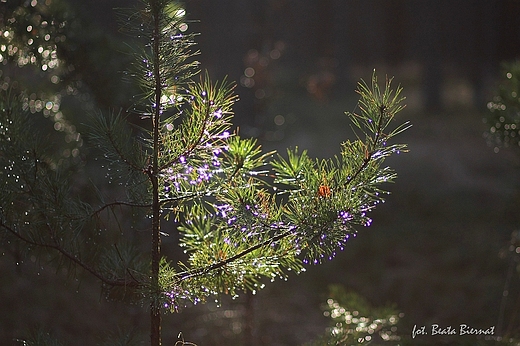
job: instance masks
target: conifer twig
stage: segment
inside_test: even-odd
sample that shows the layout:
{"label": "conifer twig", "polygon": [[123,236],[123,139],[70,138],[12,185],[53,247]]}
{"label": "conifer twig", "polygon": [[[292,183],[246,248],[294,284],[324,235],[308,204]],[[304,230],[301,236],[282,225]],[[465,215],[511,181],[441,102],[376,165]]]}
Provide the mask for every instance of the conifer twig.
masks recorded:
{"label": "conifer twig", "polygon": [[254,251],[271,244],[284,238],[294,233],[294,228],[291,228],[278,235],[272,237],[260,243],[254,245],[248,248],[233,256],[226,259],[210,265],[204,268],[199,268],[185,273],[177,282],[180,282],[188,279],[206,274],[214,270],[220,269],[226,265],[239,259],[245,256]]}
{"label": "conifer twig", "polygon": [[50,249],[58,251],[62,255],[69,260],[78,265],[85,270],[90,273],[97,278],[103,283],[110,286],[121,286],[138,287],[143,284],[137,280],[132,276],[133,282],[129,282],[125,279],[120,279],[112,280],[107,278],[88,265],[82,261],[76,256],[70,253],[58,244],[54,244],[40,243],[33,240],[29,238],[24,236],[9,226],[0,221],[0,226],[9,232],[17,238],[22,241],[26,243],[31,245]]}
{"label": "conifer twig", "polygon": [[90,215],[92,217],[100,213],[104,210],[111,207],[116,206],[125,206],[141,208],[149,208],[153,205],[151,203],[147,204],[141,204],[123,201],[113,201],[115,202],[108,203],[102,206],[95,211]]}
{"label": "conifer twig", "polygon": [[183,157],[184,157],[188,158],[189,156],[192,152],[201,142],[204,136],[204,132],[206,131],[207,123],[209,119],[210,113],[210,106],[208,102],[208,106],[204,117],[203,124],[203,125],[199,134],[196,140],[189,146],[180,154],[178,156],[159,167],[159,171],[162,171],[174,163],[178,161]]}
{"label": "conifer twig", "polygon": [[[357,178],[358,175],[366,168],[368,164],[371,160],[373,153],[373,149],[372,147],[370,151],[367,147],[366,150],[367,150],[363,161],[363,163],[353,175],[347,179],[346,184],[347,185],[348,185]],[[383,118],[385,110],[385,105],[380,105],[379,110],[380,110],[380,114],[377,127],[377,131],[375,134],[374,141],[374,145],[376,145],[379,140],[380,132],[381,134],[382,128]]]}
{"label": "conifer twig", "polygon": [[108,131],[107,132],[107,136],[110,142],[110,143],[116,152],[120,159],[132,168],[137,171],[143,171],[143,167],[139,167],[134,163],[128,159],[123,154],[120,149],[116,144],[112,136],[112,132],[110,130]]}

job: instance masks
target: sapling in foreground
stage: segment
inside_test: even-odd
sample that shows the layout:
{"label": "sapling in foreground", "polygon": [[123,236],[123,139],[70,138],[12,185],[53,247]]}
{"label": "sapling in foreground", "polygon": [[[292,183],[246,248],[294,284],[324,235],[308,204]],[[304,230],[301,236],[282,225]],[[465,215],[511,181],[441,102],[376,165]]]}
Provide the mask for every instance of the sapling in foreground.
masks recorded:
{"label": "sapling in foreground", "polygon": [[[123,28],[139,38],[140,46],[135,54],[135,63],[126,74],[138,82],[142,91],[130,113],[140,114],[138,126],[130,126],[127,113],[98,111],[91,114],[86,142],[101,150],[109,168],[108,177],[125,191],[119,198],[107,200],[100,190],[98,204],[86,203],[70,192],[71,179],[60,165],[48,164],[54,159],[45,150],[45,138],[35,135],[28,117],[12,97],[3,97],[0,124],[0,162],[4,170],[0,177],[3,192],[0,197],[0,228],[10,242],[19,241],[30,251],[46,249],[97,277],[110,296],[122,295],[145,302],[150,307],[151,345],[161,345],[161,317],[164,312],[178,312],[179,308],[225,294],[236,296],[245,291],[255,292],[264,287],[266,279],[286,278],[288,271],[303,272],[306,264],[317,264],[333,258],[357,232],[354,226],[370,226],[369,214],[387,193],[380,186],[395,179],[395,172],[383,164],[387,156],[406,150],[405,144],[392,144],[393,137],[410,127],[409,123],[393,126],[395,115],[404,108],[401,88],[392,89],[389,78],[380,88],[375,73],[369,83],[358,83],[359,112],[347,114],[351,119],[356,139],[342,142],[340,155],[329,159],[312,159],[305,150],[291,149],[283,155],[263,151],[255,139],[244,139],[232,130],[232,107],[236,99],[231,82],[211,82],[208,74],[199,73],[193,34],[186,33],[185,11],[179,4],[165,0],[146,0],[135,12],[123,18]],[[149,219],[150,251],[145,253],[130,241],[132,231],[121,231],[128,215]],[[187,254],[185,258],[168,258],[163,254],[162,239],[166,234],[166,224],[180,234],[179,244]],[[100,228],[100,224],[113,226]]]}

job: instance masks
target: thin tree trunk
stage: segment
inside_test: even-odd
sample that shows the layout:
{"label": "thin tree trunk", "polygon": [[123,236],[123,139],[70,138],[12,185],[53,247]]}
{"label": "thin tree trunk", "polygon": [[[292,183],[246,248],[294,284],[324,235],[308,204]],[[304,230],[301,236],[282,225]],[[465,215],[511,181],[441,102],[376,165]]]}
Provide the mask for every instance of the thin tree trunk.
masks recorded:
{"label": "thin tree trunk", "polygon": [[159,286],[159,267],[161,255],[160,222],[160,214],[158,172],[159,165],[158,161],[159,153],[159,136],[161,97],[161,79],[159,67],[159,50],[160,38],[159,7],[157,1],[151,1],[151,7],[154,20],[153,43],[153,48],[155,88],[155,104],[153,108],[153,153],[150,177],[152,184],[153,195],[152,206],[152,245],[151,254],[152,258],[151,269],[151,300],[150,304],[151,322],[151,346],[159,346],[162,344],[161,335],[161,312],[159,302],[160,289]]}

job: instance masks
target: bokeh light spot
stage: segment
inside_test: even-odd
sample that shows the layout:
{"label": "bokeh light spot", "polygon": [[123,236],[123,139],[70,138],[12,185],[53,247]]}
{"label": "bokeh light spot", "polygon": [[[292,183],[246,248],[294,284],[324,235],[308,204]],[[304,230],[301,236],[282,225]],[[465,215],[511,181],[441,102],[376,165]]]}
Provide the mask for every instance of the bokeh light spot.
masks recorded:
{"label": "bokeh light spot", "polygon": [[276,115],[274,119],[274,123],[279,126],[283,125],[285,122],[285,117],[282,115]]}
{"label": "bokeh light spot", "polygon": [[254,68],[250,67],[247,67],[244,71],[244,75],[249,78],[253,77],[255,73],[255,72]]}

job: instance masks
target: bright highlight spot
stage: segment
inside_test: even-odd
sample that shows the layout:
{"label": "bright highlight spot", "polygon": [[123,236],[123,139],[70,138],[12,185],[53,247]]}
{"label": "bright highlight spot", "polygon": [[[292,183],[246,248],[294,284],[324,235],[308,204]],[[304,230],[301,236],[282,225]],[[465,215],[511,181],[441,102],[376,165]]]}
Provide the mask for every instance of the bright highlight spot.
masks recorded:
{"label": "bright highlight spot", "polygon": [[244,75],[249,78],[253,77],[255,73],[255,72],[254,68],[250,67],[247,67],[244,71]]}

